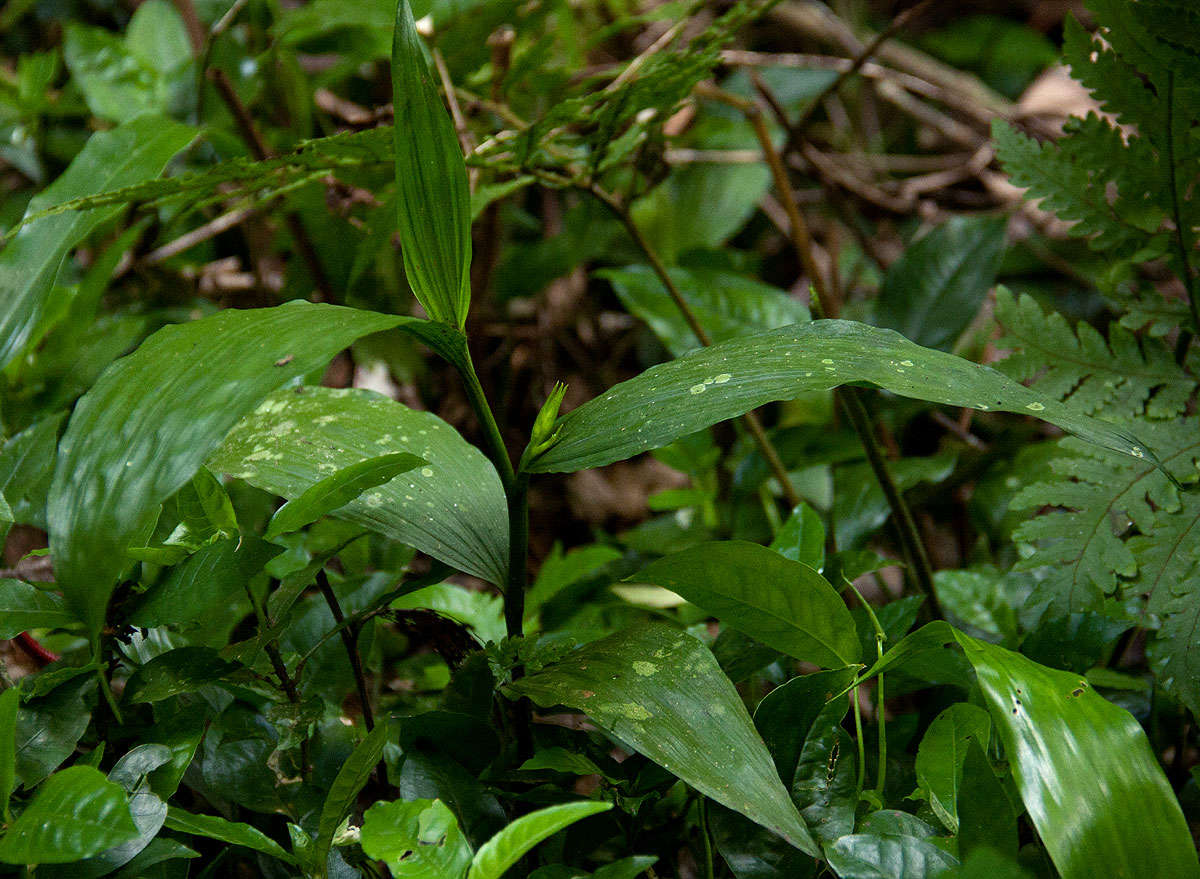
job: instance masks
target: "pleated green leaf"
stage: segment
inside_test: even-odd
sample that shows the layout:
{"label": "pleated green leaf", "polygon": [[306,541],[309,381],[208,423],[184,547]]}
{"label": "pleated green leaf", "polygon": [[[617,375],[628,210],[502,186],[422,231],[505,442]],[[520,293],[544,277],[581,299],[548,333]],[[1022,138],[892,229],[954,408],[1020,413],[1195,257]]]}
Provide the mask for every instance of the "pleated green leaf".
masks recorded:
{"label": "pleated green leaf", "polygon": [[506,692],[530,698],[543,707],[563,705],[585,712],[596,724],[709,797],[757,822],[807,853],[817,855],[818,848],[780,780],[771,757],[753,725],[741,699],[709,650],[697,640],[673,627],[659,624],[628,629],[586,646],[540,672],[509,685]]}
{"label": "pleated green leaf", "polygon": [[1154,459],[1143,443],[1128,433],[1027,388],[992,369],[940,351],[923,348],[895,332],[844,320],[823,320],[730,340],[658,365],[617,386],[560,418],[558,441],[526,465],[529,472],[559,472],[581,470],[623,460],[773,401],[791,399],[803,392],[830,389],[852,382],[868,382],[902,396],[953,406],[1033,415],[1102,446],[1141,458]]}
{"label": "pleated green leaf", "polygon": [[406,319],[335,306],[294,302],[276,308],[223,311],[202,320],[160,329],[132,354],[113,363],[77,405],[59,448],[58,463],[48,501],[49,532],[57,579],[69,606],[94,634],[100,630],[112,588],[127,562],[125,554],[135,535],[146,530],[158,514],[159,505],[188,482],[209,453],[262,397],[278,386],[318,368],[359,337],[396,326]]}
{"label": "pleated green leaf", "polygon": [[[24,226],[0,252],[0,368],[11,362],[31,340],[44,311],[61,263],[70,250],[100,225],[118,214],[123,208],[119,205],[43,217]],[[56,182],[31,199],[26,214],[32,215],[74,198],[147,181],[161,174],[168,161],[195,137],[196,129],[157,115],[142,115],[112,130],[95,133]]]}
{"label": "pleated green leaf", "polygon": [[406,451],[428,462],[368,491],[333,512],[418,549],[450,565],[496,584],[504,584],[508,561],[507,504],[498,474],[484,455],[461,438],[454,429],[431,413],[415,411],[373,392],[312,387],[302,391],[282,390],[268,397],[232,431],[209,460],[209,466],[284,497],[296,498],[319,480],[342,469],[385,454]]}
{"label": "pleated green leaf", "polygon": [[785,557],[771,549],[745,541],[714,541],[695,546],[653,562],[630,579],[636,582],[653,584],[671,590],[734,628],[783,653],[828,668],[839,668],[859,662],[862,649],[851,614],[837,592],[822,576],[808,566]]}
{"label": "pleated green leaf", "polygon": [[460,328],[465,324],[470,299],[471,225],[470,197],[464,160],[454,128],[432,78],[408,0],[398,0],[392,58],[392,77],[395,114],[394,141],[399,229],[406,275],[415,295],[431,319]]}

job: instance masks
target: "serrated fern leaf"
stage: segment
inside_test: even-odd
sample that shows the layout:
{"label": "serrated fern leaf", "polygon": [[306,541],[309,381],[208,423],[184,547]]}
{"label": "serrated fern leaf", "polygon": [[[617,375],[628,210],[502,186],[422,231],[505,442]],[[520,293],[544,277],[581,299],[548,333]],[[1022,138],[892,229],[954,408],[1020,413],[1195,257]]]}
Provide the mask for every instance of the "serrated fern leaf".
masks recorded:
{"label": "serrated fern leaf", "polygon": [[1040,391],[1059,400],[1068,401],[1090,414],[1105,413],[1113,417],[1128,418],[1143,414],[1156,420],[1181,415],[1196,388],[1195,380],[1177,365],[1170,350],[1159,338],[1138,339],[1131,331],[1114,323],[1106,340],[1096,329],[1084,322],[1073,328],[1059,313],[1044,313],[1036,301],[1026,294],[1017,299],[1003,287],[996,294],[996,318],[1006,333],[997,343],[1016,350],[996,367],[1017,380],[1030,381]]}
{"label": "serrated fern leaf", "polygon": [[[1053,509],[1020,525],[1014,534],[1015,539],[1030,546],[1032,552],[1017,565],[1021,571],[1050,566],[1041,588],[1061,611],[1095,610],[1104,596],[1113,594],[1139,576],[1139,557],[1146,559],[1144,546],[1129,539],[1139,535],[1157,541],[1160,515],[1182,510],[1180,494],[1163,473],[1148,464],[1086,445],[1068,437],[1059,443],[1068,456],[1051,462],[1054,479],[1026,486],[1012,499],[1012,509]],[[1140,422],[1139,427],[1152,447],[1157,450],[1164,468],[1180,481],[1194,478],[1200,457],[1200,421],[1194,417],[1167,422]]]}

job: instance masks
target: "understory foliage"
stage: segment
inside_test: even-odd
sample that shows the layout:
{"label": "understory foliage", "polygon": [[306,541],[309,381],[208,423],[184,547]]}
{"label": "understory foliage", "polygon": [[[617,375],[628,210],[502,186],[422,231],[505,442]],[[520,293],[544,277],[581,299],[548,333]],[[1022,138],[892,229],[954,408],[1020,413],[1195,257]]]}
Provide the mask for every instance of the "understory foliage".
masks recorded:
{"label": "understory foliage", "polygon": [[[13,64],[1,67],[0,518],[8,567],[0,586],[0,804],[0,876],[477,879],[795,879],[1198,877],[1200,661],[1200,417],[1197,413],[1200,193],[1200,13],[1182,0],[1089,0],[1087,26],[1066,18],[1061,53],[1095,109],[1058,127],[1010,102],[1057,53],[1047,38],[1011,20],[978,16],[871,43],[819,3],[313,2],[303,5],[145,0],[131,13],[84,4],[53,28],[42,3],[13,0],[0,14]],[[823,42],[867,62],[778,51],[790,28],[800,48]],[[997,184],[992,155],[1023,197]]]}

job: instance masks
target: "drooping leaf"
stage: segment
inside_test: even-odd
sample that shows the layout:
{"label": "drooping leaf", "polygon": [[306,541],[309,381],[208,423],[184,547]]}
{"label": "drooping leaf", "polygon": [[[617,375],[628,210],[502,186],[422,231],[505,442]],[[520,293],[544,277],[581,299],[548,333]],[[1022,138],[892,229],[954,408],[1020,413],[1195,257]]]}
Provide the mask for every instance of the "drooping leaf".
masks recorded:
{"label": "drooping leaf", "polygon": [[771,758],[753,726],[741,699],[707,648],[688,635],[662,624],[628,629],[578,650],[568,657],[508,686],[508,692],[528,697],[541,706],[565,705],[585,712],[597,724],[712,799],[747,816],[812,855],[818,850],[780,781]]}
{"label": "drooping leaf", "polygon": [[791,786],[791,795],[807,825],[823,844],[827,845],[854,829],[854,818],[858,797],[856,785],[856,756],[853,741],[840,725],[850,705],[845,698],[836,698],[825,703],[812,723],[800,752]]}
{"label": "drooping leaf", "polygon": [[541,809],[515,820],[486,842],[474,855],[468,873],[468,879],[498,879],[527,852],[552,835],[578,821],[612,808],[613,803],[605,802],[586,801],[565,803]]}
{"label": "drooping leaf", "polygon": [[28,865],[66,863],[85,859],[136,837],[139,831],[131,815],[125,791],[91,766],[74,766],[52,775],[38,790],[30,804],[14,822],[0,840],[0,862]]}
{"label": "drooping leaf", "polygon": [[294,499],[283,505],[272,518],[265,535],[268,539],[305,527],[331,511],[338,509],[354,500],[365,491],[387,482],[399,475],[429,462],[408,453],[392,453],[350,465],[315,483]]}
{"label": "drooping leaf", "polygon": [[844,691],[854,679],[854,668],[845,668],[798,676],[771,691],[760,701],[753,715],[754,722],[775,761],[779,775],[790,791],[800,755],[809,732],[828,702]]}
{"label": "drooping leaf", "polygon": [[394,140],[399,226],[406,275],[415,295],[431,319],[460,328],[464,325],[470,300],[471,214],[466,169],[456,132],[434,83],[408,0],[398,0],[392,55],[392,79],[395,114]]}
{"label": "drooping leaf", "polygon": [[935,228],[907,249],[901,257],[889,267],[875,305],[875,321],[881,326],[893,329],[920,345],[946,351],[975,318],[995,277],[1004,243],[1007,216],[977,217],[955,216]]}
{"label": "drooping leaf", "polygon": [[159,505],[189,481],[203,461],[244,414],[275,387],[319,367],[358,337],[399,325],[404,319],[334,306],[295,302],[272,309],[226,310],[199,321],[167,327],[154,334],[137,351],[113,364],[78,404],[62,441],[49,503],[50,539],[58,581],[71,608],[94,634],[101,628],[109,596],[124,565],[125,551],[134,536],[154,521]]}
{"label": "drooping leaf", "polygon": [[849,321],[822,320],[725,342],[653,367],[559,418],[559,441],[529,463],[529,472],[563,472],[595,467],[630,457],[772,401],[791,399],[805,391],[826,390],[851,382],[869,382],[899,395],[954,406],[1034,415],[1097,444],[1140,458],[1153,459],[1146,445],[1124,431],[1029,390],[992,369],[912,343],[896,333]]}
{"label": "drooping leaf", "polygon": [[[167,814],[168,805],[145,785],[131,791],[123,784],[129,795],[129,806],[130,814],[137,829],[137,836],[88,858],[65,866],[49,866],[38,872],[48,879],[95,879],[112,873],[130,862],[150,844],[162,827]],[[117,781],[110,772],[110,781]]]}
{"label": "drooping leaf", "polygon": [[990,736],[991,722],[986,711],[969,703],[956,703],[938,715],[930,725],[919,746],[916,763],[917,776],[934,812],[951,833],[958,833],[958,811],[959,793],[962,785],[963,767],[970,745],[974,742],[986,749]]}
{"label": "drooping leaf", "polygon": [[370,857],[386,861],[395,879],[463,879],[471,862],[472,852],[452,812],[439,800],[422,799],[410,801],[379,802],[366,811],[360,834],[360,842],[365,853]]}
{"label": "drooping leaf", "polygon": [[281,391],[268,398],[232,432],[210,459],[210,465],[281,496],[295,498],[324,475],[391,451],[408,450],[429,462],[351,501],[338,514],[493,583],[503,584],[508,560],[507,504],[499,477],[484,455],[466,442],[446,423],[430,413],[415,411],[373,392],[306,387],[303,392]]}
{"label": "drooping leaf", "polygon": [[655,584],[675,592],[735,628],[773,648],[794,657],[828,668],[839,668],[860,661],[860,645],[850,612],[834,588],[811,567],[791,560],[770,549],[745,541],[719,541],[701,544],[653,562],[633,577],[634,581]]}
{"label": "drooping leaf", "polygon": [[[46,217],[21,228],[0,254],[0,368],[11,362],[30,342],[44,310],[60,266],[70,249],[121,209],[113,207]],[[196,130],[160,116],[143,116],[109,131],[95,133],[61,177],[31,200],[26,213],[32,214],[62,202],[103,189],[119,188],[157,177],[170,159],[192,140]]]}
{"label": "drooping leaf", "polygon": [[336,829],[352,808],[359,793],[365,785],[382,757],[385,746],[389,739],[387,722],[381,722],[354,749],[343,764],[330,787],[321,811],[316,842],[314,849],[318,870],[323,871]]}
{"label": "drooping leaf", "polygon": [[232,822],[217,816],[192,814],[176,807],[170,806],[164,825],[167,829],[178,832],[217,840],[228,844],[245,847],[268,855],[290,864],[296,863],[294,857],[273,840],[251,825],[238,822]]}
{"label": "drooping leaf", "polygon": [[13,579],[0,579],[0,638],[11,638],[24,631],[36,628],[53,628],[70,624],[75,621],[75,617],[66,609],[62,598],[55,593],[39,589],[28,583]]}

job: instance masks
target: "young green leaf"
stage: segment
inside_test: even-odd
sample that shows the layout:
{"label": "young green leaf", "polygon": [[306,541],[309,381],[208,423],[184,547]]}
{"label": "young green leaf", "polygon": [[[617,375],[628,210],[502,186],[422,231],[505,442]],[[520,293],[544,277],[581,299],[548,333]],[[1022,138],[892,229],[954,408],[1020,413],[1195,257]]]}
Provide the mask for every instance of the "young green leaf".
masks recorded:
{"label": "young green leaf", "polygon": [[123,700],[131,704],[150,703],[163,700],[181,694],[195,691],[198,687],[218,681],[240,667],[235,664],[225,661],[211,648],[193,645],[170,650],[157,656],[138,668],[130,678],[124,691]]}
{"label": "young green leaf", "polygon": [[12,638],[21,632],[35,628],[55,628],[73,623],[76,619],[66,608],[61,597],[52,592],[41,590],[26,582],[12,579],[0,579],[0,638]]}
{"label": "young green leaf", "polygon": [[813,569],[762,546],[744,541],[716,541],[695,546],[651,563],[630,580],[657,585],[671,590],[734,628],[783,653],[828,668],[839,668],[860,661],[860,644],[851,614],[835,589]]}
{"label": "young green leaf", "polygon": [[204,460],[242,416],[272,389],[322,366],[356,338],[402,324],[405,319],[334,306],[295,302],[272,309],[228,310],[191,323],[166,327],[153,335],[137,351],[113,364],[76,407],[62,442],[48,504],[50,539],[57,578],[69,606],[95,635],[102,627],[109,596],[125,564],[125,552],[136,534],[145,530],[158,514],[159,505],[187,483]]}
{"label": "young green leaf", "polygon": [[210,466],[286,498],[296,498],[324,476],[384,453],[409,451],[429,462],[357,497],[338,511],[340,516],[377,531],[491,583],[504,584],[508,561],[508,507],[499,477],[488,459],[434,414],[416,411],[371,391],[314,388],[274,393],[237,426],[208,460]]}
{"label": "young green leaf", "polygon": [[385,861],[396,879],[463,879],[471,862],[472,852],[453,813],[441,800],[418,799],[410,801],[378,802],[366,811],[360,834],[361,848],[369,857]]}
{"label": "young green leaf", "polygon": [[988,367],[912,343],[895,332],[841,320],[822,320],[728,341],[653,367],[561,417],[557,442],[527,465],[528,472],[565,472],[605,465],[649,450],[772,401],[791,399],[805,391],[826,390],[851,382],[869,382],[899,395],[954,406],[1034,415],[1094,443],[1139,458],[1153,459],[1150,451],[1132,435],[1028,389]]}
{"label": "young green leaf", "polygon": [[916,762],[917,779],[928,796],[929,803],[934,812],[951,833],[957,833],[959,824],[958,813],[959,792],[963,781],[963,767],[970,744],[974,742],[986,749],[990,738],[991,722],[986,711],[969,703],[956,703],[945,710],[930,724],[919,746]]}
{"label": "young green leaf", "polygon": [[171,805],[164,824],[167,829],[178,832],[212,839],[232,845],[240,846],[260,852],[290,864],[294,864],[295,860],[284,848],[248,823],[232,822],[217,816],[192,814]]}
{"label": "young green leaf", "polygon": [[[61,264],[70,249],[122,209],[118,206],[46,217],[25,226],[0,252],[0,299],[5,305],[0,311],[0,368],[13,360],[32,339],[41,318]],[[195,129],[160,116],[139,116],[116,129],[95,133],[61,177],[31,200],[26,213],[31,214],[79,196],[138,183],[160,175],[168,161],[195,137]]]}
{"label": "young green leaf", "polygon": [[402,473],[430,462],[409,453],[391,453],[350,465],[315,483],[293,500],[286,503],[272,517],[265,535],[268,540],[289,532],[299,530],[323,516],[348,504],[369,489],[387,482]]}
{"label": "young green leaf", "polygon": [[432,319],[461,329],[465,322],[470,301],[471,215],[466,169],[456,132],[433,81],[408,0],[398,0],[392,56],[392,78],[395,115],[394,139],[399,228],[406,276],[418,300]]}
{"label": "young green leaf", "polygon": [[663,624],[628,629],[585,647],[540,672],[510,684],[506,692],[528,697],[541,706],[565,705],[586,713],[595,723],[674,774],[705,795],[749,817],[811,855],[819,851],[777,775],[771,756],[756,732],[739,695],[721,671],[711,652],[693,637]]}
{"label": "young green leaf", "polygon": [[544,808],[519,818],[511,823],[481,846],[472,860],[468,873],[468,879],[498,879],[526,853],[547,838],[576,822],[612,808],[612,803],[606,802],[585,801],[565,803]]}
{"label": "young green leaf", "polygon": [[87,858],[137,837],[138,831],[131,814],[125,791],[91,766],[74,766],[53,775],[39,788],[32,801],[0,839],[0,862],[28,865],[67,863]]}

